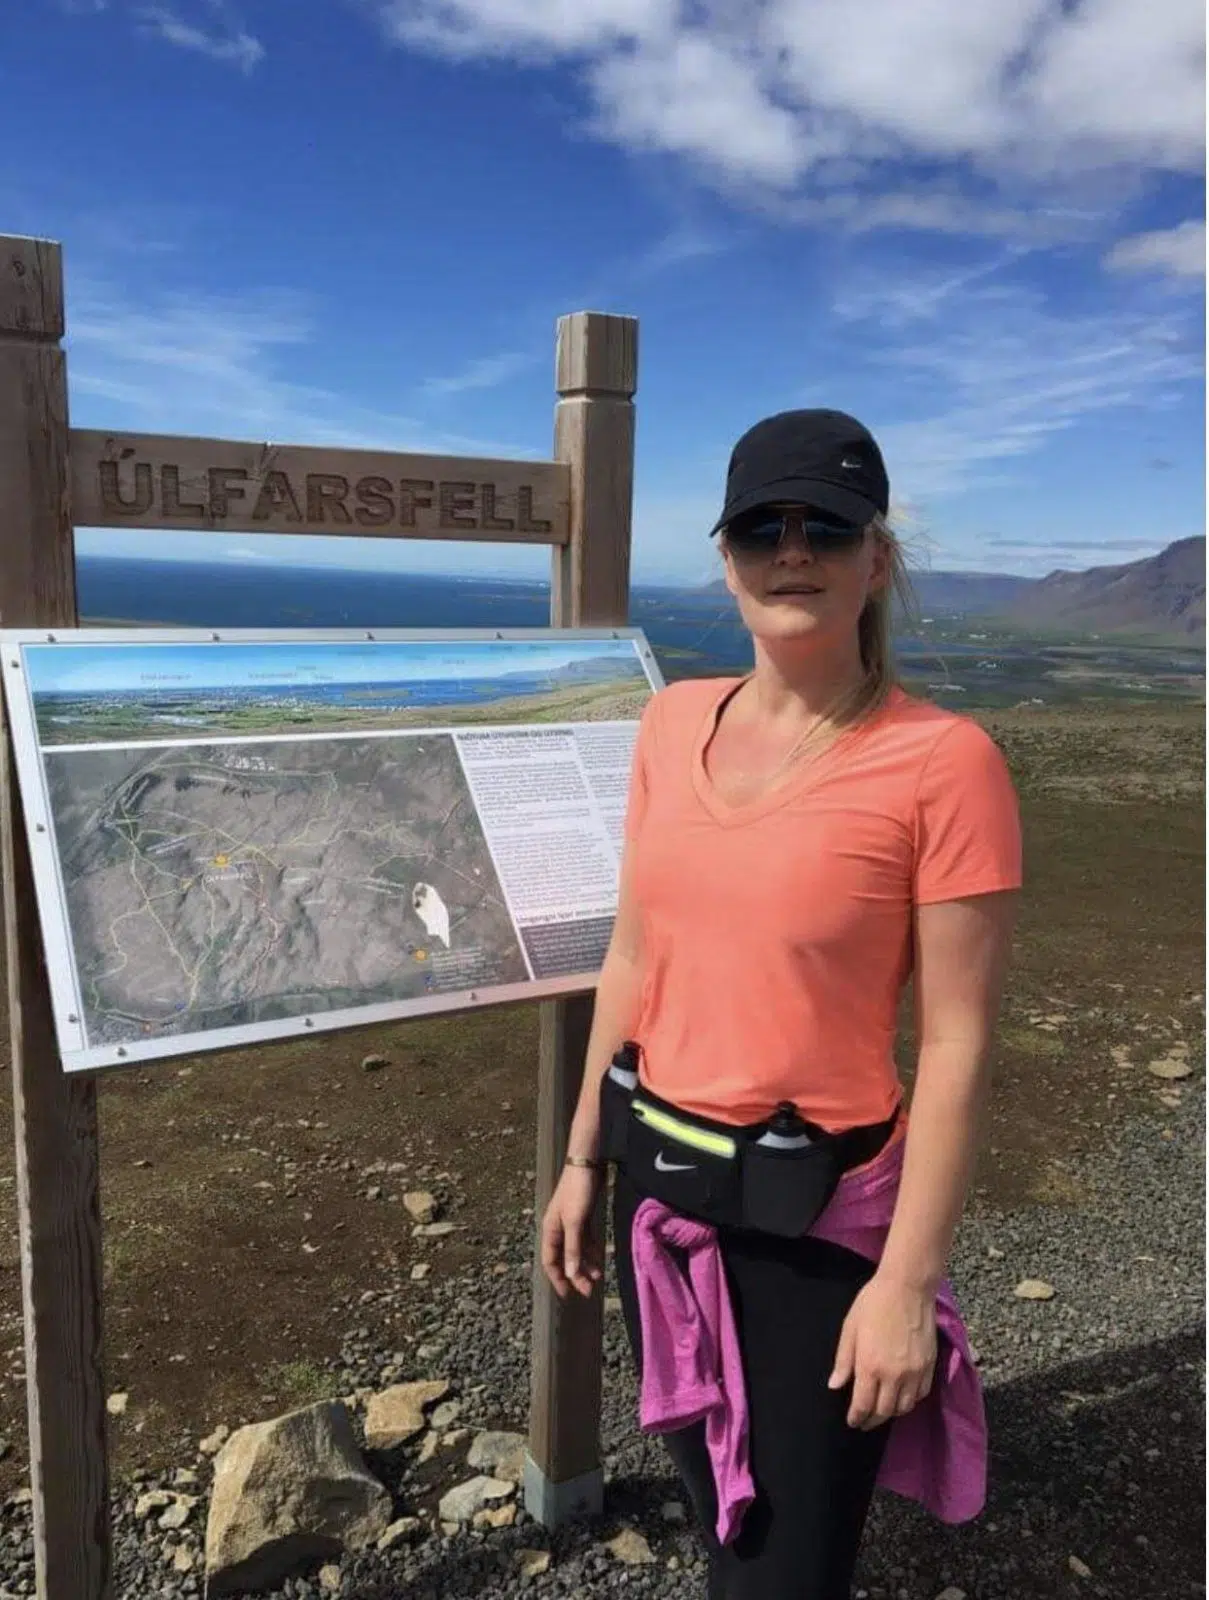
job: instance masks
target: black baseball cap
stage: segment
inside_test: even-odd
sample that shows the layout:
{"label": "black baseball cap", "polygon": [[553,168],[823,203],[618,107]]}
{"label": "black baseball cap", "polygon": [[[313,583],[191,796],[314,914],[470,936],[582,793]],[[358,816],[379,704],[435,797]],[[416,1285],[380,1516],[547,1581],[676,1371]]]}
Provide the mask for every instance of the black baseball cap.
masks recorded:
{"label": "black baseball cap", "polygon": [[881,452],[871,433],[852,416],[837,410],[809,409],[782,412],[758,422],[735,444],[729,463],[724,510],[711,531],[711,536],[736,517],[770,503],[803,503],[851,523],[867,524],[876,514],[888,514],[890,484]]}

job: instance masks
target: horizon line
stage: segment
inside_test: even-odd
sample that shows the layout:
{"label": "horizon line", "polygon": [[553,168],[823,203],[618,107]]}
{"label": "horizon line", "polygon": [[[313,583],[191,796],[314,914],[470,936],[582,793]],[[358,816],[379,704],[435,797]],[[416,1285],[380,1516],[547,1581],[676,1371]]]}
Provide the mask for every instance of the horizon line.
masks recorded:
{"label": "horizon line", "polygon": [[[278,569],[327,574],[335,572],[376,577],[393,576],[465,582],[488,581],[529,588],[550,589],[551,579],[496,572],[475,575],[463,572],[349,565],[325,562],[250,560],[217,555],[208,559],[198,556],[135,555],[97,551],[75,551],[75,562],[143,563],[168,566],[244,567],[252,571]],[[1088,572],[1104,566],[1126,567],[1162,554],[1176,544],[1194,541],[1205,542],[1206,534],[1184,536],[1151,553],[1120,561],[1095,561],[1084,567],[1052,567],[1040,577],[999,568],[950,566],[909,568],[909,577],[942,575],[1006,578],[1026,583],[1037,583],[1058,572]],[[685,590],[707,590],[723,580],[716,578],[693,582],[668,578],[644,577],[636,572],[631,579],[631,586]]]}

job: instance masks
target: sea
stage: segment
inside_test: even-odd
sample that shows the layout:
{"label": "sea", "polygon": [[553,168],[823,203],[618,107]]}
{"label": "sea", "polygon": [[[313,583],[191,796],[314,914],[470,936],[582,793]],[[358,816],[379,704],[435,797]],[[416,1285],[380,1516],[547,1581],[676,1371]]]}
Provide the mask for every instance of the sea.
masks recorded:
{"label": "sea", "polygon": [[[550,585],[533,581],[283,566],[249,561],[202,563],[81,556],[78,565],[78,603],[82,623],[95,622],[209,628],[537,628],[550,626]],[[644,630],[667,676],[745,670],[751,663],[750,642],[728,599],[710,591],[638,586],[630,592],[630,625]]]}

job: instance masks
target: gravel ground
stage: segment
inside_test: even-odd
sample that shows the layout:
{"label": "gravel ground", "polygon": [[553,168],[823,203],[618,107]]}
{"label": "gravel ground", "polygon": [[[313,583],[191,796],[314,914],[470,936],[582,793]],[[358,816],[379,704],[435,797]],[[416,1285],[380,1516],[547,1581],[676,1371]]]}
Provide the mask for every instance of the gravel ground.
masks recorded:
{"label": "gravel ground", "polygon": [[[1120,1146],[1065,1169],[1073,1204],[1001,1212],[974,1202],[962,1228],[952,1273],[985,1376],[992,1431],[991,1495],[984,1517],[963,1529],[944,1529],[907,1503],[879,1496],[870,1519],[856,1594],[869,1600],[1015,1600],[1082,1595],[1177,1600],[1204,1593],[1204,1096],[1199,1078],[1177,1108],[1136,1119]],[[411,1548],[347,1558],[322,1574],[288,1581],[277,1593],[292,1600],[444,1600],[462,1596],[586,1596],[613,1592],[701,1600],[704,1575],[661,1444],[637,1433],[635,1395],[620,1318],[611,1308],[606,1316],[605,1442],[608,1490],[603,1521],[550,1536],[518,1512],[514,1526],[447,1536],[433,1531]],[[457,1428],[524,1427],[528,1385],[529,1219],[487,1241],[482,1266],[431,1284],[430,1316],[395,1350],[384,1346],[377,1329],[396,1292],[388,1283],[347,1308],[348,1334],[330,1376],[333,1395],[418,1377],[450,1378],[461,1405]],[[200,1481],[127,1484],[115,1511],[117,1600],[169,1600],[202,1595],[199,1556],[209,1461],[182,1462]],[[432,1518],[440,1493],[466,1477],[466,1436],[424,1464],[374,1461],[405,1511]],[[0,1597],[33,1595],[28,1505],[18,1496],[0,1511]],[[135,1495],[152,1487],[182,1487],[201,1497],[184,1529],[167,1533],[133,1516]],[[626,1563],[604,1547],[623,1527],[638,1531],[650,1549],[650,1562]],[[1056,1292],[1048,1301],[1024,1301],[1012,1292],[1023,1278],[1043,1278]],[[550,1552],[547,1572],[521,1577],[521,1552]]]}

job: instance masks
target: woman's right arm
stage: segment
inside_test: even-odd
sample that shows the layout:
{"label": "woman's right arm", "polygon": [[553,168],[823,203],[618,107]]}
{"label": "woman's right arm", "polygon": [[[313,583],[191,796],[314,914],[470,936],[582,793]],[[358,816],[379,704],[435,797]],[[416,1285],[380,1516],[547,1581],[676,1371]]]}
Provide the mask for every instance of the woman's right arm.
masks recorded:
{"label": "woman's right arm", "polygon": [[[582,1086],[569,1133],[567,1156],[596,1162],[599,1156],[601,1082],[614,1054],[633,1034],[638,1021],[643,981],[641,918],[634,898],[630,849],[623,852],[617,913],[609,948],[599,976]],[[564,1298],[570,1288],[587,1297],[603,1274],[603,1241],[595,1237],[591,1225],[604,1169],[567,1165],[560,1176],[543,1219],[541,1242],[542,1266],[559,1296]]]}

